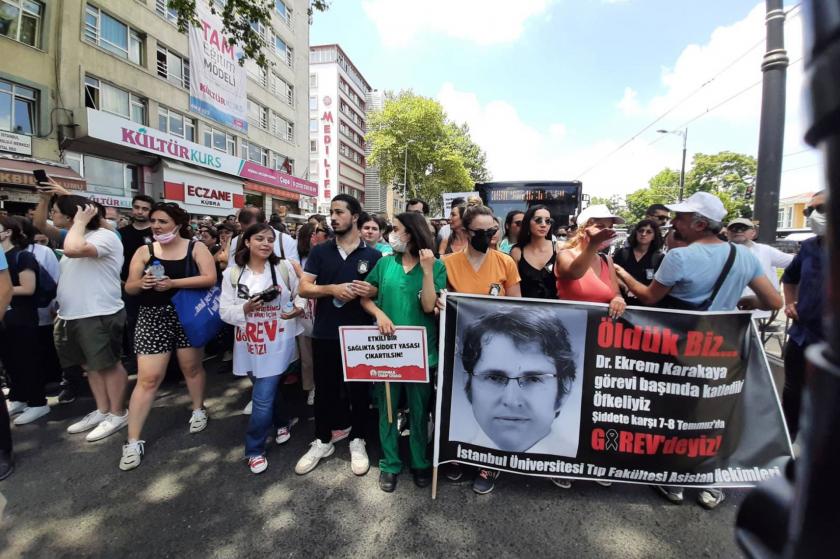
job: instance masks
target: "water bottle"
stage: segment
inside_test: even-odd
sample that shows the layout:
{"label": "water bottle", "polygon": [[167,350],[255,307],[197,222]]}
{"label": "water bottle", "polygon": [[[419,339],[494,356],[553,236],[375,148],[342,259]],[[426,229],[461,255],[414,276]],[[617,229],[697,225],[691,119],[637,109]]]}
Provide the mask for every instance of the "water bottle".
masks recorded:
{"label": "water bottle", "polygon": [[345,304],[345,302],[333,297],[333,304],[336,308],[340,308],[344,306]]}
{"label": "water bottle", "polygon": [[165,275],[165,269],[159,260],[154,260],[149,268],[150,273],[154,276],[156,280],[162,279]]}
{"label": "water bottle", "polygon": [[282,308],[282,312],[285,314],[289,314],[293,312],[294,312],[295,308],[294,304],[292,301],[288,301],[288,302],[284,304]]}

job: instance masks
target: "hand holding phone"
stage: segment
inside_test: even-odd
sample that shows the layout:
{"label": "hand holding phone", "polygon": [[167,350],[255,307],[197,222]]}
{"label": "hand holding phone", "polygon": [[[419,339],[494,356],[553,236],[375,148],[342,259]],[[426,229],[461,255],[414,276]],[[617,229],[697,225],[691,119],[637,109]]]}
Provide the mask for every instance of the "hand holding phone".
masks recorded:
{"label": "hand holding phone", "polygon": [[40,186],[44,186],[48,185],[49,181],[49,177],[44,169],[34,169],[33,174],[38,185]]}

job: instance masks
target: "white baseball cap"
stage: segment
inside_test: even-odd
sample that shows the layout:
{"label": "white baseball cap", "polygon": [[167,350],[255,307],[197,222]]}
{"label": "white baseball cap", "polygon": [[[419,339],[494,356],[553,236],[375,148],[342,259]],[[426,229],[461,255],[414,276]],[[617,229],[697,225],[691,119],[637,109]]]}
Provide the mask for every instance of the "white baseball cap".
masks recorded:
{"label": "white baseball cap", "polygon": [[681,213],[696,213],[715,221],[722,222],[728,213],[723,204],[719,198],[707,192],[700,191],[693,194],[684,201],[666,206],[670,211]]}
{"label": "white baseball cap", "polygon": [[591,205],[589,206],[578,214],[576,221],[579,227],[583,227],[589,219],[612,219],[614,223],[621,224],[625,223],[625,219],[613,214],[606,205],[602,205]]}

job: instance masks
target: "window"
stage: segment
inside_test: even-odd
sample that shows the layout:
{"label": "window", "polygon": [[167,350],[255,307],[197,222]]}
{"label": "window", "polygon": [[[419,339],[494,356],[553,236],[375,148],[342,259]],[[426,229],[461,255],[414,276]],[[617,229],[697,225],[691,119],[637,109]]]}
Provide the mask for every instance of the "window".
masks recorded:
{"label": "window", "polygon": [[262,40],[265,41],[268,35],[267,30],[265,26],[262,22],[258,21],[252,21],[250,25],[251,27]]}
{"label": "window", "polygon": [[94,109],[112,113],[142,124],[146,124],[146,100],[127,91],[89,76],[85,77],[85,106]]}
{"label": "window", "polygon": [[177,24],[178,13],[176,9],[168,7],[168,0],[156,0],[155,10],[157,13],[159,15],[171,23]]}
{"label": "window", "polygon": [[195,122],[190,118],[162,106],[158,108],[158,129],[168,133],[185,139],[192,142],[196,142],[195,129]]}
{"label": "window", "polygon": [[34,47],[40,47],[40,39],[44,6],[41,2],[29,0],[0,0],[0,34],[12,39]]}
{"label": "window", "polygon": [[136,64],[142,64],[142,39],[140,34],[126,25],[91,5],[86,6],[84,35],[86,40]]}
{"label": "window", "polygon": [[203,137],[203,144],[208,147],[212,147],[214,150],[232,155],[236,155],[235,137],[222,131],[215,129],[211,127],[207,127],[204,132]]}
{"label": "window", "polygon": [[272,153],[273,169],[289,174],[294,174],[294,160],[280,153]]}
{"label": "window", "polygon": [[309,99],[309,107],[310,111],[317,111],[318,107],[318,100],[317,96],[310,96]]}
{"label": "window", "polygon": [[269,159],[268,156],[268,150],[252,142],[243,139],[240,143],[240,158],[249,160],[257,163],[263,166],[268,166]]}
{"label": "window", "polygon": [[316,140],[310,140],[310,153],[317,153],[318,149],[318,141]]}
{"label": "window", "polygon": [[275,10],[278,14],[279,18],[289,25],[291,24],[292,10],[286,6],[286,4],[281,0],[275,0]]}
{"label": "window", "polygon": [[158,46],[157,51],[157,74],[180,87],[189,88],[190,82],[190,70],[189,61],[174,53],[168,49],[162,46]]}
{"label": "window", "polygon": [[271,127],[270,131],[273,135],[290,142],[294,142],[294,124],[288,121],[276,113],[272,111],[271,116]]}
{"label": "window", "polygon": [[275,34],[274,37],[274,48],[275,52],[280,59],[284,61],[289,67],[293,67],[293,49],[287,45],[279,36]]}
{"label": "window", "polygon": [[139,189],[139,175],[137,167],[133,165],[80,153],[65,152],[64,161],[87,180],[88,191],[115,196],[125,196]]}
{"label": "window", "polygon": [[317,74],[313,73],[311,73],[309,79],[309,84],[310,88],[317,88],[318,84],[318,78]]}
{"label": "window", "polygon": [[258,127],[264,129],[268,129],[268,109],[248,98],[248,121]]}
{"label": "window", "polygon": [[318,120],[316,119],[310,119],[309,124],[309,128],[310,132],[317,132],[319,128]]}
{"label": "window", "polygon": [[365,163],[364,158],[365,157],[351,148],[345,143],[341,142],[339,148],[339,153],[345,157],[351,160],[355,163],[359,165],[364,166]]}
{"label": "window", "polygon": [[37,96],[36,90],[9,82],[0,81],[0,130],[9,131],[20,134],[31,135],[36,134],[36,118]]}
{"label": "window", "polygon": [[246,59],[244,65],[245,68],[248,75],[263,87],[268,87],[268,71],[264,68],[260,67],[253,59]]}
{"label": "window", "polygon": [[294,87],[283,79],[279,75],[272,73],[269,88],[272,94],[278,97],[291,106],[294,106]]}

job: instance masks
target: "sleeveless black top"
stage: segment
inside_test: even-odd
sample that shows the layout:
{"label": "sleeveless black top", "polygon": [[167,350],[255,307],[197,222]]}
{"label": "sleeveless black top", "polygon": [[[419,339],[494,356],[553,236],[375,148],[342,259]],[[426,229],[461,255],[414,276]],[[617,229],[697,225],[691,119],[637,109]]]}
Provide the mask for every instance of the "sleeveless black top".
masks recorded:
{"label": "sleeveless black top", "polygon": [[[165,275],[171,279],[180,279],[188,277],[187,272],[191,260],[195,241],[190,241],[188,247],[187,255],[183,258],[178,260],[166,260],[154,255],[153,244],[148,245],[151,256],[147,264],[148,267],[156,260],[160,262],[163,266],[165,271]],[[165,306],[171,304],[171,299],[179,289],[171,289],[166,291],[160,292],[151,289],[142,291],[138,296],[139,305],[148,307]],[[193,263],[191,267],[197,271],[197,266]]]}
{"label": "sleeveless black top", "polygon": [[552,256],[541,269],[536,269],[527,262],[524,255],[524,247],[518,244],[514,246],[519,247],[521,256],[517,265],[521,281],[520,285],[522,297],[529,298],[557,299],[556,280],[553,272],[556,256],[556,242],[552,241]]}

